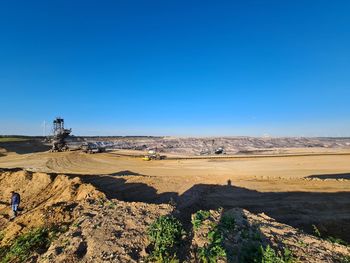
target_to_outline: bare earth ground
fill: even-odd
[[[36,257],[45,262],[137,262],[147,254],[147,245],[146,228],[157,216],[172,213],[173,208],[184,223],[189,222],[191,215],[200,209],[212,211],[213,216],[221,206],[226,211],[235,211],[235,218],[239,221],[243,214],[249,224],[258,224],[259,231],[268,239],[288,244],[302,262],[337,262],[338,255],[348,254],[347,248],[311,237],[287,225],[312,233],[312,225],[315,224],[324,236],[338,237],[349,242],[350,224],[350,159],[349,148],[292,148],[274,149],[271,154],[225,156],[214,159],[191,159],[183,154],[166,155],[177,158],[170,160],[144,161],[138,156],[145,152],[130,150],[120,150],[99,154],[87,154],[79,152],[49,153],[46,147],[37,143],[21,142],[0,145],[0,168],[20,168],[16,170],[0,170],[0,230],[5,232],[2,242],[29,228],[51,222],[75,222],[64,235],[54,242],[46,253]],[[24,209],[15,221],[9,221],[7,204],[11,189],[20,192]],[[265,213],[262,215],[254,215],[237,207],[249,210],[254,213]],[[292,247],[295,242],[301,242],[303,246]],[[237,246],[235,238],[229,245]],[[194,238],[193,242],[201,241]],[[101,204],[98,200],[104,200]]]
[[[119,151],[91,155],[78,152],[51,153],[43,152],[24,154],[10,153],[0,158],[0,167],[7,168],[18,167],[34,171],[78,175],[83,182],[91,183],[108,197],[126,201],[138,201],[152,203],[162,203],[175,202],[180,210],[190,213],[199,209],[208,209],[241,207],[253,212],[263,212],[281,222],[310,231],[312,223],[317,225],[324,234],[340,237],[349,241],[350,225],[350,155],[346,155],[346,150],[340,149],[331,149],[332,155],[296,156],[280,157],[244,156],[231,159],[187,159],[154,161],[144,162],[140,158],[121,156]],[[325,149],[309,148],[303,149],[297,148],[294,152],[298,154],[303,153],[324,153]],[[293,153],[293,149],[289,149],[289,153]]]
[[[149,252],[149,242],[147,234],[147,229],[149,225],[162,215],[177,214],[184,212],[169,204],[149,204],[142,202],[126,202],[115,199],[108,199],[91,185],[83,183],[78,177],[25,171],[21,169],[0,169],[0,230],[2,234],[0,241],[0,249],[5,246],[20,233],[25,233],[33,227],[55,225],[64,225],[68,226],[65,232],[58,236],[45,251],[34,251],[25,262],[45,262],[49,263],[68,262],[144,262]],[[346,255],[350,255],[348,247],[317,238],[306,234],[301,231],[278,222],[264,214],[256,215],[240,208],[210,210],[210,217],[203,222],[198,230],[193,231],[193,236],[184,237],[186,241],[179,247],[178,255],[186,262],[200,262],[197,256],[198,250],[208,244],[208,235],[213,223],[218,224],[224,214],[232,216],[235,220],[234,228],[225,234],[224,245],[229,260],[221,259],[217,262],[230,262],[234,263],[243,262],[239,257],[245,253],[243,247],[252,242],[262,242],[277,248],[283,246],[291,250],[297,262],[340,262]],[[23,199],[23,209],[15,220],[8,220],[6,199],[13,188],[20,192]],[[22,262],[16,259],[9,262]]]

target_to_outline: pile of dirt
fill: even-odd
[[[224,262],[228,259],[229,262],[262,262],[261,259],[263,253],[262,249],[271,248],[272,253],[282,258],[288,253],[288,257],[290,261],[286,260],[282,262],[307,262],[313,263],[322,262],[348,262],[350,254],[350,248],[346,246],[331,242],[308,234],[284,224],[278,222],[264,214],[253,214],[246,210],[237,208],[226,211],[218,210],[209,210],[210,215],[201,222],[199,227],[194,232],[191,248],[192,252],[192,258],[200,259],[199,252],[205,248],[209,251],[211,245],[213,249],[213,238],[215,230],[215,226],[217,226],[223,239],[223,249],[227,259],[217,258],[216,262]],[[208,252],[207,255],[216,254]]]
[[[107,260],[121,262],[137,262],[146,255],[146,248],[148,244],[146,229],[158,217],[172,212],[173,207],[166,204],[155,205],[143,203],[125,202],[117,200],[107,200],[104,194],[95,189],[92,185],[84,183],[77,177],[53,174],[31,172],[18,169],[0,169],[0,248],[11,245],[16,238],[22,234],[39,227],[55,226],[59,227],[64,226],[66,230],[51,245],[44,254],[34,253],[28,260],[32,262],[90,262],[103,262]],[[11,189],[21,194],[21,210],[18,217],[12,220],[10,214],[9,201]]]
[[[57,224],[72,221],[72,209],[76,206],[77,202],[92,199],[97,199],[105,198],[104,194],[98,191],[91,185],[82,183],[78,177],[71,179],[65,175],[61,175],[41,173],[35,173],[18,169],[0,169],[0,230],[4,235],[0,244],[8,242],[21,232],[25,232],[29,229],[47,224]],[[14,220],[11,220],[11,213],[9,205],[11,196],[11,191],[17,192],[21,195],[20,216]]]
[[[165,204],[159,205],[112,200],[107,202],[97,203],[92,202],[88,205],[82,206],[78,206],[75,210],[77,219],[72,224],[69,230],[52,243],[47,252],[40,257],[40,262],[61,262],[69,260],[69,262],[139,262],[148,255],[147,248],[149,244],[147,233],[147,227],[159,217],[171,213],[173,208],[169,205]]]

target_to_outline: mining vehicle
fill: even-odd
[[[211,140],[211,146],[208,146],[208,144],[205,140],[204,142],[203,140],[204,148],[201,152],[200,150],[200,155],[205,155],[218,154],[216,155],[222,154],[226,154],[224,150],[224,147],[219,147],[215,146],[215,140]]]
[[[64,119],[60,117],[57,117],[53,122],[53,130],[52,147],[51,152],[58,152],[65,151],[69,150],[66,140],[69,136],[72,130],[70,129],[66,129],[64,126]]]
[[[95,153],[100,153],[105,152],[105,147],[103,147],[94,143],[88,142],[89,143],[85,143],[81,146],[81,150],[86,153],[94,154]]]
[[[218,147],[220,148],[215,149],[214,153],[217,154],[225,154],[224,149],[223,147]]]
[[[147,155],[146,155],[142,158],[144,161],[157,160],[163,160],[167,157],[165,155],[161,155],[155,151],[154,150],[150,150]]]

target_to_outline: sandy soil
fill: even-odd
[[[337,155],[295,156],[281,157],[258,157],[242,158],[238,157],[233,159],[167,160],[144,162],[140,158],[121,156],[116,152],[90,155],[78,152],[52,153],[43,152],[26,154],[19,154],[13,153],[0,157],[0,167],[7,168],[21,167],[32,171],[78,175],[83,182],[91,183],[108,197],[128,201],[138,201],[152,203],[162,203],[175,202],[180,210],[189,212],[183,214],[188,215],[197,209],[214,209],[221,206],[225,208],[240,207],[247,209],[253,212],[264,212],[270,216],[284,223],[310,231],[312,224],[316,224],[325,234],[338,236],[349,241],[350,223],[350,155],[344,155],[344,150],[338,150],[343,154]],[[298,153],[307,151],[315,153],[315,149],[298,149]]]
[[[182,237],[182,243],[177,249],[177,254],[182,262],[198,262],[199,249],[206,246],[211,242],[209,233],[214,225],[219,225],[224,216],[228,216],[234,219],[234,227],[222,229],[224,237],[223,245],[227,258],[220,258],[218,262],[242,262],[240,258],[251,254],[245,249],[251,246],[270,245],[279,253],[283,253],[283,248],[289,248],[297,262],[338,262],[350,254],[348,247],[306,234],[299,230],[280,223],[264,214],[254,214],[240,208],[210,210],[210,217],[200,224],[199,229],[194,229],[186,217],[195,218],[193,212],[197,210],[203,199],[203,189],[198,188],[199,191],[187,192],[180,196],[181,202],[177,204],[148,204],[144,202],[128,202],[107,198],[92,185],[83,183],[81,178],[92,177],[88,175],[83,176],[50,174],[40,172],[31,172],[20,169],[0,169],[0,230],[2,234],[0,242],[0,248],[6,248],[17,235],[28,232],[33,227],[51,226],[62,227],[66,229],[51,243],[47,250],[35,250],[25,262],[45,262],[49,263],[60,262],[145,262],[151,248],[148,236],[147,230],[151,223],[162,215],[175,215],[180,219],[188,233]],[[22,198],[21,210],[17,219],[9,220],[9,207],[7,202],[11,189],[15,190],[21,194]],[[221,193],[230,193],[232,186],[219,187]]]
[[[61,175],[31,172],[18,169],[0,169],[0,261],[2,258],[1,249],[8,246],[20,233],[26,233],[31,229],[38,227],[47,227],[54,226],[66,229],[50,247],[47,251],[34,252],[25,262],[137,262],[147,254],[145,250],[149,243],[147,237],[147,227],[161,215],[170,214],[174,208],[167,204],[158,205],[142,203],[126,202],[111,199],[107,200],[104,194],[96,190],[92,185],[82,183],[79,178],[65,175]],[[19,214],[14,220],[10,218],[9,198],[11,189],[20,193],[22,199]],[[14,259],[10,262],[24,262],[24,261]]]

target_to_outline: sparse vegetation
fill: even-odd
[[[224,237],[222,232],[219,226],[217,225],[213,227],[213,228],[208,234],[208,238],[209,242],[205,247],[199,248],[198,253],[201,262],[206,263],[216,263],[219,258],[223,258],[226,257],[226,253],[223,244]]]
[[[322,236],[319,230],[316,225],[313,224],[312,226],[313,230],[315,236],[321,238]]]
[[[81,223],[81,221],[77,221],[73,223],[72,226],[73,227],[79,227]]]
[[[212,263],[216,262],[220,259],[228,257],[224,245],[224,241],[225,235],[231,231],[235,229],[235,220],[231,215],[225,214],[221,218],[219,224],[212,223],[211,229],[207,235],[208,240],[208,244],[198,249],[198,255],[201,262],[208,263]],[[201,221],[201,223],[210,216],[209,211],[201,211],[200,215],[207,215],[207,217]],[[196,214],[197,215],[198,211]]]
[[[341,244],[339,245],[349,246],[349,244],[345,241],[340,238],[330,236],[326,236],[322,235],[318,228],[314,225],[312,225],[314,233],[314,235],[318,237],[326,240],[332,243]]]
[[[264,248],[262,244],[258,245],[253,243],[249,243],[242,248],[241,261],[241,262],[254,263],[291,263],[295,262],[295,260],[293,256],[291,251],[285,247],[283,253],[276,252],[275,250],[268,245]]]
[[[220,225],[223,229],[224,230],[230,230],[228,231],[234,230],[235,226],[235,220],[231,215],[225,214],[224,214],[221,219],[220,221]]]
[[[286,247],[281,247],[277,250],[276,250],[268,244],[266,244],[262,239],[261,233],[258,226],[253,224],[241,230],[241,237],[243,240],[240,252],[239,258],[239,262],[254,263],[292,263],[296,261],[291,250]]]
[[[105,204],[111,209],[115,209],[116,207],[116,206],[115,202],[111,201],[109,201]]]
[[[184,231],[181,223],[175,217],[171,216],[161,216],[149,227],[148,231],[149,239],[153,248],[149,260],[159,262],[177,262],[176,256],[176,252],[177,246],[180,242],[185,232]]]
[[[269,245],[264,249],[261,245],[260,248],[262,257],[261,258],[261,262],[264,263],[291,263],[295,261],[292,255],[291,251],[286,248],[285,247],[282,255],[278,255],[275,251],[276,250],[272,249]]]
[[[30,140],[28,138],[18,137],[0,137],[0,143],[3,142],[17,142]]]
[[[210,212],[209,211],[199,210],[192,216],[192,223],[194,230],[196,230],[201,226],[202,222],[208,218],[209,218],[210,214]]]
[[[329,242],[339,244],[341,245],[348,246],[350,245],[345,241],[339,238],[334,237],[330,236],[328,236],[327,239],[327,241],[331,241]]]
[[[59,229],[55,227],[42,227],[40,228],[32,229],[32,230],[17,237],[10,246],[0,248],[0,253],[1,263],[16,262],[25,262],[35,253],[41,254],[41,253],[45,252],[50,245],[51,241],[56,238],[58,233],[59,233]]]
[[[350,256],[345,256],[340,259],[340,263],[350,263]]]

